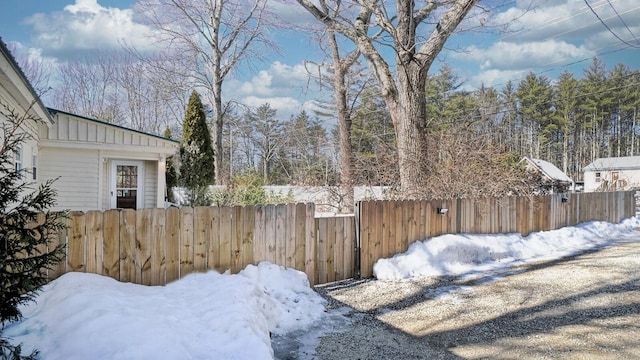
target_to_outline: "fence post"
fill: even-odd
[[[361,202],[359,201],[355,204],[354,213],[355,237],[353,253],[353,262],[354,266],[353,273],[355,279],[359,279],[361,276],[361,231],[360,233],[361,225]]]

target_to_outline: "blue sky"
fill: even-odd
[[[480,15],[472,18],[463,26],[474,29],[481,25],[500,25],[508,31],[503,35],[472,30],[452,37],[434,65],[432,72],[445,62],[455,69],[465,82],[464,87],[470,89],[485,85],[501,89],[508,79],[516,83],[530,72],[543,74],[553,79],[563,70],[573,71],[579,78],[583,69],[589,65],[593,56],[598,56],[611,68],[618,63],[623,63],[634,69],[640,69],[640,3],[636,0],[587,0],[592,8],[611,30],[607,29],[587,6],[584,0],[515,0],[511,5],[501,8],[490,16]],[[145,28],[137,22],[133,6],[136,0],[3,0],[0,15],[0,36],[6,42],[16,42],[30,50],[31,56],[41,56],[61,63],[70,54],[77,54],[93,48],[117,48],[121,39],[140,44],[145,40],[135,37]],[[255,106],[268,102],[279,111],[280,115],[292,114],[309,107],[310,98],[319,95],[304,91],[308,83],[304,69],[304,60],[321,61],[320,51],[312,45],[313,41],[298,33],[290,33],[277,36],[282,52],[257,65],[253,71],[243,71],[228,80],[225,89],[227,96]],[[308,17],[290,0],[271,0],[283,21],[291,20],[299,23]],[[619,41],[614,34],[628,42]]]

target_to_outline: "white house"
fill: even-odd
[[[0,102],[18,114],[28,113],[44,122],[29,121],[22,129],[32,134],[32,139],[24,143],[20,154],[16,154],[16,165],[29,170],[29,180],[39,183],[56,178],[53,187],[58,191],[56,210],[66,209],[84,211],[117,208],[145,208],[164,207],[166,190],[165,177],[166,158],[175,154],[178,148],[177,142],[154,135],[64,112],[45,108],[4,43],[0,40]],[[7,119],[0,115],[0,124]]]
[[[574,187],[574,181],[561,170],[551,163],[543,160],[530,158],[531,157],[525,157],[520,161],[525,163],[525,167],[527,170],[537,172],[541,177],[542,183],[541,185],[546,192],[551,193],[557,193],[566,192]]]
[[[35,92],[5,45],[0,38],[0,125],[5,125],[10,112],[18,117],[27,119],[20,126],[19,131],[26,132],[29,136],[21,145],[18,152],[14,156],[14,165],[20,169],[31,170],[37,167],[38,157],[37,135],[39,130],[38,122],[32,119],[42,119],[42,127],[51,126],[53,119],[38,97],[34,96]],[[32,181],[34,175],[29,174]],[[4,134],[0,132],[0,139]]]
[[[600,158],[595,160],[584,168],[584,182],[585,192],[604,191],[627,190],[640,187],[640,156],[633,156],[631,157],[622,157]]]

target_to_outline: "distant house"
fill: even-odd
[[[21,130],[30,133],[31,139],[23,143],[20,150],[15,156],[15,166],[28,170],[27,182],[42,183],[50,179],[57,179],[53,186],[58,191],[56,210],[66,209],[83,211],[119,208],[147,208],[164,207],[166,187],[165,180],[166,158],[175,154],[179,143],[158,136],[63,112],[46,108],[42,103],[4,43],[0,39],[0,103],[19,115],[26,113],[44,122],[31,121],[22,125]],[[0,125],[8,120],[0,114]]]
[[[640,187],[640,156],[633,156],[631,157],[622,157],[600,158],[587,165],[584,169],[584,182],[585,192],[604,191],[627,190]]]
[[[531,157],[524,157],[520,162],[524,162],[527,170],[539,173],[541,181],[540,186],[542,192],[551,194],[554,193],[560,193],[567,192],[573,189],[574,185],[574,181],[561,170],[551,163],[543,160],[530,158]]]

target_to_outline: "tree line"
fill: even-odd
[[[317,70],[317,82],[334,99],[319,101],[317,113],[304,112],[283,120],[268,103],[252,109],[222,96],[222,85],[232,72],[279,51],[268,31],[304,30],[278,20],[277,10],[264,0],[220,0],[216,1],[144,0],[136,3],[143,23],[153,29],[154,52],[125,45],[126,51],[114,53],[99,52],[60,65],[58,84],[47,96],[53,107],[159,134],[166,127],[179,139],[188,97],[194,89],[201,92],[213,149],[213,182],[228,185],[238,176],[252,172],[266,184],[340,185],[347,205],[354,203],[348,194],[353,185],[385,185],[408,197],[459,196],[495,196],[531,191],[530,180],[517,163],[523,155],[551,161],[576,180],[581,180],[581,168],[597,157],[634,155],[638,150],[635,128],[638,72],[622,64],[607,70],[597,57],[579,78],[566,71],[556,79],[532,73],[517,82],[507,82],[501,89],[483,87],[474,91],[463,91],[463,84],[453,70],[443,65],[438,72],[429,74],[432,63],[451,34],[482,28],[495,9],[476,5],[474,0],[419,3],[399,0],[393,4],[365,1],[295,0],[298,5],[318,22],[305,25],[304,33],[315,40],[327,56]],[[46,71],[33,71],[33,84],[41,84]]]

